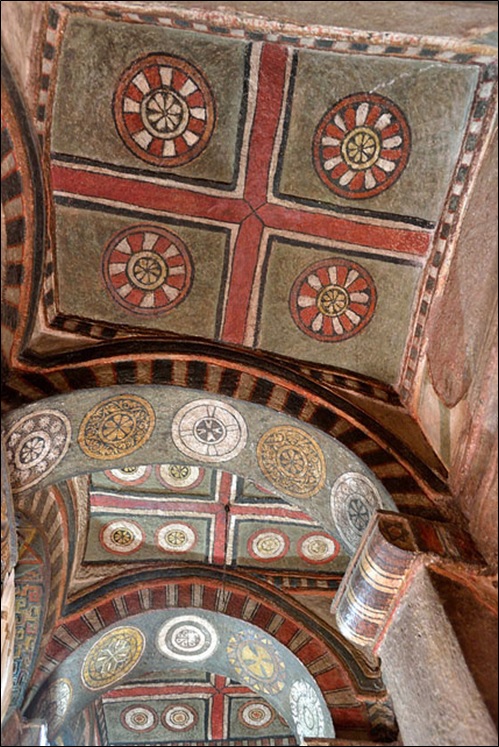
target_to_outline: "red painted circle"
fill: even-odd
[[[146,162],[165,167],[178,167],[188,163],[200,155],[208,145],[216,125],[216,106],[212,91],[204,75],[193,65],[180,57],[157,54],[137,60],[122,76],[115,93],[113,108],[116,127],[123,141],[132,153]]]
[[[377,300],[376,287],[370,274],[358,264],[346,259],[333,258],[315,263],[303,271],[294,283],[290,297],[290,312],[295,323],[305,334],[321,342],[339,342],[351,338],[363,330],[371,320],[375,311]]]
[[[122,724],[126,729],[135,733],[147,733],[155,729],[159,721],[157,713],[151,707],[144,705],[132,705],[122,711],[120,719]]]
[[[327,187],[340,197],[348,199],[364,199],[376,196],[390,187],[398,180],[408,163],[411,151],[411,131],[405,115],[395,103],[382,95],[370,93],[360,93],[344,98],[325,114],[316,131],[313,144],[313,159],[318,175]]]
[[[139,551],[145,540],[145,536],[143,530],[137,522],[127,519],[117,519],[107,523],[101,530],[99,537],[102,546],[108,552],[121,556],[133,554]]]
[[[325,533],[318,531],[306,535],[301,538],[298,544],[298,553],[300,557],[309,564],[318,565],[329,563],[337,557],[341,548],[340,544],[332,537]],[[322,542],[325,546],[323,550],[318,545]],[[331,549],[328,553],[327,547],[332,545]]]
[[[193,729],[199,721],[199,715],[197,711],[189,705],[182,703],[169,705],[164,711],[161,717],[162,723],[167,731],[180,732],[185,732]]]
[[[112,237],[105,250],[102,261],[102,271],[106,286],[115,301],[130,312],[146,316],[153,316],[167,313],[177,307],[186,297],[190,290],[193,277],[192,263],[187,247],[179,237],[162,227],[156,225],[140,224],[123,230]]]
[[[272,529],[267,530],[260,530],[254,533],[249,539],[247,545],[248,552],[251,557],[259,562],[270,563],[283,558],[287,555],[290,545],[289,538],[283,532]]]
[[[170,464],[156,465],[156,476],[159,482],[170,490],[179,493],[186,493],[199,486],[205,477],[205,469],[198,467],[193,467],[184,465]]]
[[[104,473],[109,480],[115,483],[125,486],[135,486],[140,485],[147,481],[151,475],[152,469],[151,465],[142,467],[132,468],[128,476],[127,473],[127,469],[106,470]],[[133,475],[135,472],[139,472],[139,476],[134,478]],[[119,473],[127,476],[122,477]]]

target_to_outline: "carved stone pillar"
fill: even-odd
[[[459,621],[458,616],[448,614],[448,594],[443,595],[444,585],[442,579],[453,579],[453,583],[469,589],[473,579],[478,583],[481,560],[465,533],[446,525],[388,512],[380,512],[373,517],[334,601],[332,610],[344,635],[358,646],[369,648],[381,658],[384,681],[393,700],[404,745],[497,745],[497,731],[478,684],[476,664],[464,655],[466,637],[458,626],[468,624],[470,612]],[[487,611],[475,595],[476,614],[487,617]],[[489,624],[490,640],[495,640]],[[462,598],[472,598],[463,592]],[[473,659],[473,650],[467,652]]]

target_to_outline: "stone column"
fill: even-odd
[[[475,614],[487,623],[483,629],[492,644],[497,638],[497,617],[492,609],[477,598],[482,562],[465,533],[446,525],[388,512],[379,512],[372,519],[361,544],[349,567],[332,607],[342,633],[357,646],[368,648],[381,658],[383,677],[393,701],[404,745],[441,745],[446,747],[473,745],[497,745],[497,731],[485,700],[490,699],[490,682],[479,681],[480,664],[466,634],[466,625],[473,624]],[[461,620],[449,604],[450,594],[445,591],[449,584],[455,590],[460,589],[456,599],[475,600]],[[483,641],[478,641],[478,658]]]

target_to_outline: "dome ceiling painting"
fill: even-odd
[[[226,25],[216,25],[217,13],[155,7],[153,12],[117,4],[48,3],[36,96],[36,131],[43,145],[48,197],[52,204],[46,255],[34,261],[44,268],[43,290],[33,281],[31,307],[41,310],[35,326],[24,338],[24,351],[48,362],[55,351],[87,349],[94,343],[131,337],[228,345],[327,371],[335,368],[403,390],[409,385],[411,363],[419,354],[418,326],[423,324],[490,109],[493,71],[487,54],[464,54],[445,47],[384,43],[361,43],[346,34],[310,36],[298,25],[294,35],[260,31],[258,20],[227,14]],[[16,177],[10,172],[6,198],[16,199]],[[11,336],[16,315],[14,307],[7,315]],[[14,245],[16,224],[8,225]]]
[[[455,518],[443,455],[437,456],[407,404],[418,399],[417,371],[424,356],[429,307],[444,285],[469,190],[489,141],[495,90],[494,57],[486,44],[277,22],[231,11],[192,9],[192,3],[43,2],[31,4],[33,63],[23,85],[9,41],[2,69],[2,381],[5,392],[2,449],[18,529],[14,705],[29,719],[47,719],[51,744],[140,745],[298,745],[311,738],[395,741],[399,730],[377,657],[350,644],[337,628],[330,606],[374,513],[399,511],[438,521]]]

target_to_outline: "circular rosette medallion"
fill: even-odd
[[[156,712],[150,706],[136,706],[132,705],[122,711],[120,720],[122,724],[127,730],[138,733],[146,733],[152,731],[157,725],[159,720]]]
[[[316,263],[304,270],[294,283],[290,298],[290,309],[293,320],[301,331],[310,337],[321,342],[340,342],[351,338],[363,330],[371,320],[375,311],[377,300],[377,294],[374,282],[369,273],[359,265],[348,260],[334,258]]]
[[[98,690],[109,688],[131,672],[141,659],[145,646],[145,637],[139,629],[131,627],[118,627],[103,635],[92,647],[87,654],[83,662],[81,674],[83,685],[90,690]]]
[[[223,462],[233,459],[242,451],[246,444],[248,435],[246,423],[238,411],[229,405],[213,400],[197,400],[186,405],[176,414],[172,426],[172,438],[177,448],[184,454],[192,458],[208,462]]]
[[[312,533],[301,538],[298,544],[298,552],[300,557],[308,563],[313,564],[324,564],[333,561],[339,553],[340,549],[339,543],[330,536],[323,533]]]
[[[102,261],[102,270],[106,287],[115,301],[125,309],[135,314],[147,316],[156,316],[170,312],[182,302],[190,291],[193,276],[192,263],[187,247],[178,236],[163,228],[155,225],[140,224],[121,231],[110,240],[105,250]]]
[[[157,532],[156,537],[156,542],[158,547],[165,552],[176,554],[183,554],[188,552],[194,548],[197,542],[197,534],[190,526],[184,523],[178,522],[161,527]]]
[[[80,428],[78,439],[79,444],[84,453],[91,458],[104,460],[128,455],[140,448],[148,441],[154,429],[155,417],[152,407],[144,398],[133,395],[111,397],[93,408],[85,417]]]
[[[214,131],[216,116],[215,100],[206,78],[196,67],[180,57],[165,55],[150,55],[136,61],[122,76],[114,97],[114,116],[117,129],[123,141],[132,153],[148,163],[167,168],[182,166],[197,158],[206,148]]]
[[[168,706],[164,711],[161,719],[164,727],[170,731],[189,731],[194,728],[199,720],[199,714],[191,706],[182,704]]]
[[[41,410],[25,416],[15,423],[7,433],[5,438],[7,458],[9,462],[9,471],[13,492],[19,492],[37,484],[53,471],[66,454],[71,440],[71,425],[68,419],[62,412],[54,410]]]
[[[183,732],[188,731],[194,728],[198,722],[199,716],[195,709],[188,705],[184,704],[175,704],[167,707],[162,714],[162,722],[165,728],[174,732]]]
[[[314,737],[320,738],[325,736],[325,721],[320,701],[317,694],[310,684],[302,681],[298,681],[293,684],[290,694],[290,705],[294,720],[297,726],[298,733],[302,739]]]
[[[365,476],[359,473],[345,473],[334,484],[331,494],[331,504],[333,516],[340,535],[348,547],[352,550],[356,549],[371,518],[375,511],[382,508],[382,500],[374,484]]]
[[[263,701],[253,701],[242,705],[238,712],[238,716],[239,722],[248,728],[257,730],[267,728],[274,722],[276,715],[272,707]]]
[[[310,498],[317,494],[325,485],[326,477],[326,468],[324,456],[318,443],[310,436],[306,432],[292,426],[278,426],[265,433],[258,443],[257,452],[259,466],[265,476],[279,491],[296,498]]]
[[[70,705],[73,699],[73,684],[67,679],[58,679],[52,683],[43,698],[43,709],[51,738],[55,736],[60,729],[64,721]]]
[[[288,537],[283,532],[273,531],[258,531],[249,538],[248,545],[248,551],[251,557],[261,562],[270,562],[281,559],[286,556],[290,545]]]
[[[177,492],[185,492],[190,490],[199,486],[204,478],[205,474],[205,470],[201,468],[186,465],[168,464],[157,465],[156,472],[158,479],[162,484],[170,490]]]
[[[240,682],[246,684],[254,691],[270,695],[274,695],[280,692],[285,686],[285,666],[271,640],[264,635],[254,632],[245,631],[230,638],[227,650],[229,661],[235,671]]]
[[[100,541],[103,547],[108,551],[114,554],[122,555],[131,554],[139,550],[143,544],[145,539],[144,534],[141,528],[136,522],[122,519],[118,519],[107,524],[101,529],[100,536]]]
[[[140,485],[147,481],[150,476],[153,468],[149,466],[138,466],[136,467],[124,467],[120,469],[109,470],[105,472],[106,477],[113,482],[127,486]]]
[[[389,99],[378,94],[360,93],[341,100],[325,115],[316,132],[314,140],[314,163],[319,176],[329,189],[339,196],[348,199],[363,199],[376,196],[393,185],[407,166],[411,150],[411,132],[405,116],[399,107]]]
[[[162,626],[157,637],[157,648],[165,657],[184,662],[196,662],[203,661],[211,657],[218,645],[218,635],[213,625],[203,618],[195,616],[182,616],[170,620]]]

